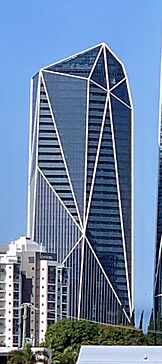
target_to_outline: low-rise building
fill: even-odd
[[[23,335],[32,341],[33,346],[39,346],[40,342],[44,340],[45,333],[48,326],[58,320],[68,316],[68,305],[67,301],[68,289],[68,268],[58,264],[56,254],[43,252],[42,246],[25,237],[20,237],[20,239],[11,242],[7,247],[1,246],[0,249],[0,344],[11,347],[22,346]]]

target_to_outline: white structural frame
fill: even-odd
[[[158,140],[159,154],[158,167],[158,171],[160,167],[160,152],[161,154],[160,148],[162,148],[161,141],[162,122],[162,46],[161,48],[161,52],[160,69],[160,86],[159,105],[159,112],[158,131]],[[154,277],[153,294],[153,303],[154,301],[156,296],[155,295],[157,280],[159,271],[161,256],[162,256],[161,251],[162,253],[162,235],[161,237],[158,254],[158,260],[156,263],[156,256],[157,252],[156,248],[158,247],[155,248],[154,263]],[[158,202],[159,184],[159,179],[158,177],[157,184],[157,200]],[[156,215],[156,225],[157,227],[158,220]],[[157,207],[158,209],[158,206]]]
[[[128,297],[130,309],[130,317],[134,306],[134,153],[134,126],[133,107],[128,80],[124,65],[105,43],[100,43],[95,46],[69,57],[51,64],[40,69],[39,76],[37,96],[34,121],[35,119],[35,125],[33,129],[33,141],[39,122],[39,110],[36,114],[36,109],[39,109],[40,96],[40,92],[39,92],[41,80],[42,80],[56,133],[58,140],[71,191],[74,201],[80,224],[79,225],[53,187],[52,187],[47,179],[38,165],[38,152],[36,152],[36,171],[39,171],[45,181],[63,206],[82,234],[75,244],[64,259],[63,263],[67,260],[79,243],[82,243],[82,253],[81,270],[78,309],[78,319],[80,316],[80,310],[82,286],[82,280],[84,257],[84,247],[86,243],[90,246],[92,252],[104,274],[120,305],[121,303],[110,281],[92,248],[86,236],[86,230],[93,192],[93,190],[98,162],[102,137],[105,121],[108,104],[109,104],[112,135],[115,163],[118,197],[121,225],[126,276],[127,283]],[[85,162],[84,196],[84,205],[83,220],[80,214],[70,176],[59,134],[56,121],[53,112],[43,74],[44,72],[61,75],[67,77],[71,77],[79,79],[83,79],[87,81],[87,101],[86,124]],[[131,213],[132,233],[131,250],[132,288],[130,293],[127,263],[127,259],[123,221],[121,202],[119,181],[115,142],[113,128],[113,118],[112,116],[110,94],[131,110],[131,145],[132,165],[131,170],[132,182],[132,209]],[[86,212],[86,195],[87,173],[88,138],[89,106],[89,95],[90,81],[107,93],[100,132],[91,186],[88,203]],[[48,70],[48,68],[62,62],[75,59],[78,56],[96,48],[100,46],[88,77],[79,76]],[[120,64],[123,69],[124,77],[117,83],[113,87],[109,87],[109,72],[106,60],[106,48]],[[102,51],[104,55],[105,72],[106,78],[107,88],[105,88],[91,79],[94,70]],[[33,81],[31,81],[30,100],[31,98],[30,111],[30,129],[29,162],[28,211],[28,236],[29,234],[31,221],[30,210],[30,178],[33,150],[31,146],[31,142],[32,122],[33,118],[32,111],[32,103]],[[117,87],[124,82],[126,82],[130,103],[129,105],[112,93]],[[35,182],[34,205],[36,198],[36,180]],[[130,319],[124,309],[123,310],[128,320]],[[33,213],[33,228],[34,226],[34,219],[35,217]],[[39,132],[37,132],[37,140],[39,136]]]

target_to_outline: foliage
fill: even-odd
[[[107,325],[100,324],[94,323],[84,320],[75,321],[67,320],[63,320],[49,326],[46,333],[45,341],[44,345],[52,349],[53,357],[52,364],[73,364],[76,362],[77,358],[81,345],[143,345],[147,345],[146,337],[141,330],[139,331],[128,327]]]
[[[28,342],[23,349],[12,350],[9,354],[7,364],[34,364],[35,362],[35,357],[33,353],[32,354],[31,346]]]

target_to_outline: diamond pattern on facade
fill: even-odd
[[[130,319],[131,311],[132,290],[131,286],[132,278],[132,187],[131,183],[132,175],[131,165],[132,157],[131,137],[132,133],[132,118],[124,68],[111,51],[104,43],[89,50],[45,68],[40,73],[40,109],[36,121],[39,126],[39,133],[36,162],[37,177],[35,191],[30,194],[30,179],[29,183],[29,194],[30,202],[29,217],[34,215],[34,219],[29,218],[29,232],[39,243],[43,243],[47,251],[52,251],[56,253],[58,262],[69,268],[69,316],[73,318],[84,318],[95,321],[117,324],[119,322],[118,311],[123,310],[123,323]],[[108,90],[106,80],[109,80],[110,91]],[[31,160],[33,152],[29,155]]]

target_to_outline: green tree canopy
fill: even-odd
[[[53,358],[53,363],[65,364],[67,363],[72,364],[76,362],[77,356],[79,352],[81,345],[147,345],[146,336],[142,332],[128,327],[107,325],[100,324],[94,323],[84,320],[75,321],[67,320],[63,320],[49,326],[46,333],[44,346],[52,348]]]
[[[23,349],[13,350],[10,352],[8,357],[7,364],[35,364],[35,357],[33,353],[32,354],[31,346],[28,342]]]

